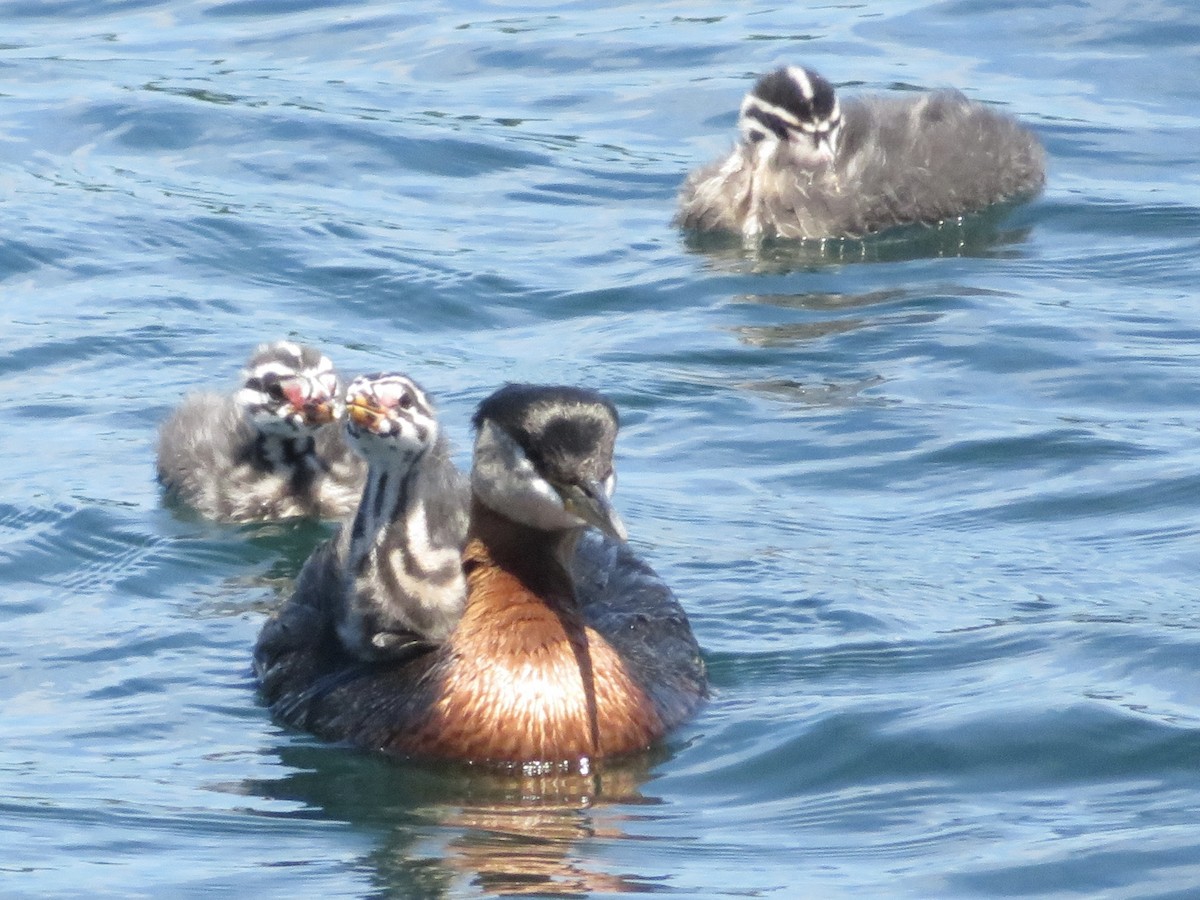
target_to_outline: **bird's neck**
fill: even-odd
[[[503,750],[483,750],[479,755],[496,759],[537,760],[564,759],[585,760],[603,753],[602,726],[597,699],[593,638],[608,650],[602,639],[589,634],[578,607],[570,575],[560,559],[567,545],[573,548],[575,535],[535,530],[499,515],[473,496],[468,536],[462,559],[467,583],[467,606],[450,640],[451,658],[485,659],[489,664],[480,671],[477,665],[466,671],[452,667],[448,686],[471,698],[483,698],[484,707],[501,711],[492,723],[497,733],[506,735]]]
[[[508,520],[473,497],[470,529],[462,560],[467,582],[467,607],[442,653],[437,683],[440,693],[425,734],[438,743],[437,752],[455,758],[512,762],[567,761],[583,770],[592,759],[644,748],[665,730],[652,702],[608,641],[587,623],[576,599],[564,554],[572,553],[579,532],[545,532]]]
[[[473,494],[467,545],[479,544],[489,565],[505,571],[516,579],[533,595],[554,608],[574,608],[575,596],[569,563],[581,530],[574,530],[549,532],[519,523],[493,510]]]
[[[253,450],[253,457],[256,464],[269,471],[302,468],[315,459],[315,438],[311,435],[287,435],[259,432],[256,438]]]
[[[370,464],[362,495],[351,526],[348,557],[353,571],[357,570],[361,562],[393,527],[403,527],[407,518],[416,511],[413,496],[421,458]]]
[[[316,454],[316,441],[313,435],[285,435],[260,432],[256,437],[251,453],[251,463],[255,468],[283,477],[288,483],[292,492],[298,495],[308,494],[317,478],[328,472],[328,465]]]

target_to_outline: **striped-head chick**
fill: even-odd
[[[627,532],[610,499],[616,484],[612,455],[620,421],[614,405],[597,392],[577,387],[508,384],[481,402],[473,421],[477,431],[471,480],[474,495],[494,512],[525,525],[548,532],[575,530],[589,524],[623,541]]]
[[[236,396],[236,403],[243,414],[260,433],[289,437],[308,434],[341,417],[340,381],[330,359],[313,348],[288,341],[278,341],[259,346],[251,356],[243,372],[243,384]]]
[[[448,441],[442,436],[432,402],[415,382],[401,374],[370,374],[353,379],[347,391],[345,429],[350,446],[368,461],[368,475],[354,520],[341,536],[342,594],[335,613],[335,626],[343,647],[362,660],[394,659],[429,648],[447,637],[461,613],[466,592],[460,557],[467,529],[467,493],[464,480],[450,459]]]
[[[832,162],[836,156],[843,119],[834,87],[816,72],[799,66],[787,66],[763,76],[744,100],[740,109],[738,127],[743,140],[759,160],[767,160],[778,150],[785,154],[790,164],[811,168]]]
[[[352,447],[367,460],[378,460],[388,465],[413,463],[439,440],[440,430],[433,405],[425,393],[414,381],[403,375],[391,373],[375,373],[356,377],[346,391],[346,432]]]

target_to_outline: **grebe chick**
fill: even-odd
[[[1011,118],[950,89],[911,96],[861,96],[840,101],[831,84],[811,69],[788,65],[762,77],[742,102],[738,123],[740,140],[728,157],[692,172],[681,191],[676,224],[695,231],[739,233],[748,241],[765,238],[814,239],[864,236],[903,224],[933,224],[978,211],[1001,201],[1031,198],[1041,190],[1045,176],[1044,150],[1035,136]]]
[[[509,384],[482,402],[473,420],[477,431],[471,479],[470,522],[462,562],[467,584],[466,609],[445,641],[419,657],[381,666],[350,662],[322,619],[319,601],[295,596],[264,629],[255,658],[265,698],[279,718],[325,737],[405,755],[501,765],[587,769],[591,760],[643,750],[693,713],[708,693],[704,666],[685,613],[664,583],[623,545],[625,530],[609,499],[614,482],[612,454],[618,426],[616,409],[597,393],[577,388]],[[312,640],[276,641],[281,625],[313,636]],[[590,524],[603,532],[583,535]]]
[[[354,509],[365,474],[365,465],[346,446],[335,423],[341,414],[340,382],[330,360],[315,349],[285,340],[258,346],[244,368],[242,387],[232,396],[206,392],[189,395],[160,428],[157,458],[157,476],[168,491],[209,518],[230,522],[268,521],[300,516],[330,518],[345,515]]]
[[[414,654],[446,639],[462,613],[466,592],[460,557],[467,529],[467,483],[450,458],[450,447],[440,428],[431,401],[416,383],[400,374],[379,374],[357,377],[346,391],[346,431],[350,444],[368,463],[368,474],[362,497],[349,528],[344,527],[328,549],[315,552],[311,566],[335,565],[342,594],[333,609],[336,632],[346,650],[366,661],[392,659]],[[321,584],[325,578],[309,572],[307,578]]]

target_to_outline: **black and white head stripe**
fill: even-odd
[[[739,117],[739,127],[744,139],[752,143],[771,137],[784,142],[801,135],[808,137],[814,145],[824,142],[832,144],[841,123],[841,111],[833,86],[817,73],[799,66],[787,66],[762,77],[743,101]]]
[[[322,424],[330,420],[329,406],[337,402],[340,386],[337,374],[330,359],[314,348],[287,341],[260,345],[251,356],[243,372],[243,384],[237,395],[237,401],[244,411],[261,426],[271,416],[295,428]],[[319,415],[313,415],[318,406],[323,410]]]
[[[435,410],[429,396],[411,379],[399,373],[373,373],[356,377],[346,391],[347,422],[346,430],[353,443],[365,456],[385,447],[391,452],[401,451],[407,454],[418,454],[434,444],[440,434]]]
[[[332,362],[319,351],[311,347],[288,341],[278,341],[259,345],[252,354],[246,366],[246,378],[261,372],[275,371],[281,374],[304,372],[314,374],[333,371]]]

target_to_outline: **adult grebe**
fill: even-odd
[[[624,527],[609,501],[614,480],[612,454],[618,427],[616,409],[599,394],[579,388],[509,384],[482,402],[474,418],[477,434],[471,478],[470,524],[461,562],[467,585],[466,608],[445,641],[415,658],[366,665],[347,653],[336,632],[319,579],[303,584],[264,629],[254,656],[264,695],[280,719],[329,738],[405,755],[504,765],[587,768],[593,760],[645,749],[693,713],[707,694],[705,668],[687,618],[668,587],[624,545]]]

